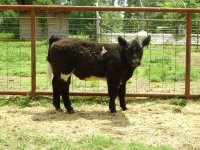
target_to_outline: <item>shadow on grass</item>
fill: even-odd
[[[69,114],[65,112],[58,112],[54,110],[48,110],[44,112],[36,113],[32,114],[32,120],[37,121],[69,121],[70,123],[73,121],[80,120],[78,119],[95,120],[105,120],[110,122],[107,124],[111,124],[113,126],[120,126],[125,127],[130,125],[130,123],[128,119],[122,111],[118,111],[117,113],[111,113],[107,111],[100,111],[96,110],[92,111],[77,111],[77,112],[73,114]]]

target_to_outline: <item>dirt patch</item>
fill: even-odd
[[[65,137],[66,140],[77,141],[87,136],[90,136],[96,134],[100,134],[123,140],[124,141],[138,141],[153,145],[167,145],[172,147],[175,149],[200,149],[200,105],[191,102],[184,108],[177,106],[169,105],[167,101],[160,103],[137,101],[132,102],[134,103],[129,103],[128,106],[129,110],[123,112],[120,110],[114,114],[108,113],[108,106],[96,105],[85,105],[77,108],[77,113],[70,115],[66,113],[59,113],[53,110],[52,106],[44,107],[33,107],[21,108],[10,106],[1,107],[0,112],[0,128],[7,128],[14,132],[21,129],[27,130],[34,129],[32,134],[50,137],[59,138],[60,136]],[[118,104],[117,107],[119,109]]]

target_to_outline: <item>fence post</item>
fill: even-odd
[[[192,14],[193,13],[189,12],[187,14],[187,28],[186,43],[186,72],[185,87],[185,96],[186,98],[190,98],[190,79],[191,63],[191,36],[192,30],[191,32],[192,24]]]
[[[36,85],[36,11],[33,9],[31,9],[31,95],[33,99],[35,97]]]

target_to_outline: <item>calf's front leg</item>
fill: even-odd
[[[127,110],[125,99],[126,89],[126,83],[123,83],[119,85],[118,94],[120,103],[120,107],[121,107],[123,111]]]
[[[107,81],[108,87],[108,92],[110,99],[109,104],[109,108],[111,112],[111,113],[115,113],[116,111],[115,98],[116,100],[118,89],[119,81],[113,80],[109,80]]]

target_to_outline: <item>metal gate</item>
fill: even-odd
[[[142,65],[135,71],[133,76],[127,84],[127,96],[144,97],[180,97],[191,98],[200,97],[199,82],[200,84],[200,73],[199,58],[200,54],[199,45],[200,40],[199,35],[200,26],[199,20],[193,18],[193,15],[200,15],[200,9],[158,8],[141,8],[119,7],[101,7],[79,6],[47,6],[7,5],[0,5],[0,11],[15,10],[18,14],[18,16],[7,18],[0,16],[1,20],[6,19],[8,20],[0,29],[0,46],[2,51],[0,73],[0,95],[20,95],[29,94],[33,96],[40,95],[47,95],[52,94],[51,87],[46,78],[46,56],[48,48],[48,38],[53,34],[61,37],[78,38],[100,42],[115,43],[118,35],[123,36],[128,40],[139,34],[151,34],[152,38],[151,45],[145,49]],[[71,95],[89,96],[99,96],[108,95],[105,81],[80,81],[73,76],[71,87]],[[185,15],[184,19],[174,19],[162,17],[162,19],[148,18],[148,14],[159,13],[164,16],[170,13],[175,15],[180,14]],[[143,18],[120,18],[125,13],[142,13]],[[87,18],[80,18],[72,13],[92,13],[91,17]],[[12,30],[16,27],[17,34],[13,35],[6,34],[6,38],[4,38],[4,29]],[[9,25],[9,19],[13,20],[16,19],[16,24]]]

